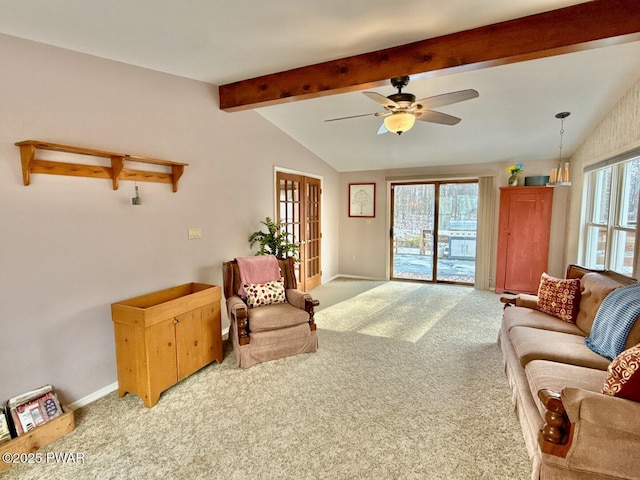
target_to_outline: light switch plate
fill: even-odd
[[[192,227],[188,228],[188,239],[201,239],[202,237],[202,233],[201,228],[197,227]]]

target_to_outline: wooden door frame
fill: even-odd
[[[278,174],[284,174],[310,178],[318,180],[320,185],[320,199],[319,203],[320,215],[320,234],[319,257],[320,268],[322,264],[322,224],[323,202],[322,198],[323,180],[322,176],[317,175],[306,172],[276,166],[274,169],[273,180],[272,184],[274,189],[273,196],[273,202],[274,218],[277,222],[279,218],[279,202],[278,195],[279,191],[278,178]],[[305,247],[306,239],[304,237],[303,242],[300,246],[300,260],[298,271],[298,288],[304,291],[307,291],[306,278],[306,262],[307,258]],[[301,213],[301,235],[307,235],[302,230],[302,226],[307,224],[303,220],[303,216]],[[320,269],[319,275],[321,280],[322,270]]]

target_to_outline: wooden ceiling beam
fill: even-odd
[[[632,41],[640,40],[640,0],[596,0],[572,6],[412,43],[231,83],[219,87],[220,108],[225,111],[238,111],[382,86],[389,83],[389,78],[406,75],[425,77],[476,69],[534,59]]]

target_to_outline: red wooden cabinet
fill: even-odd
[[[549,245],[553,192],[553,187],[505,187],[500,189],[500,207],[498,241],[496,280],[496,293],[537,293],[541,275],[548,268]]]

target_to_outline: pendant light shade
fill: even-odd
[[[384,118],[384,123],[387,130],[393,133],[397,133],[399,135],[411,129],[415,123],[416,117],[412,114],[408,113],[398,112]]]

